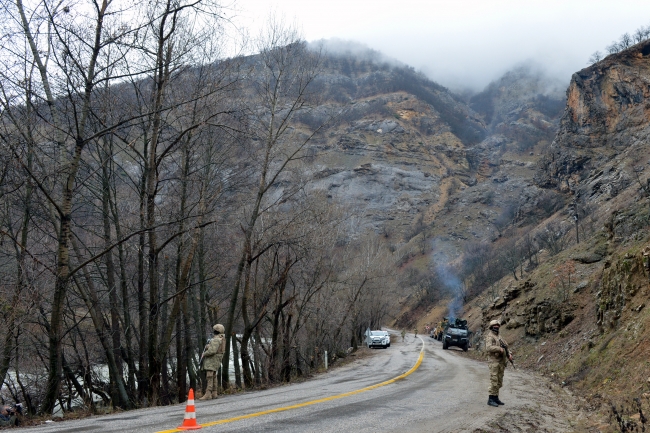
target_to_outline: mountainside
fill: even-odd
[[[593,168],[601,167],[620,155],[635,158],[634,152],[640,152],[648,136],[648,107],[646,102],[650,93],[648,89],[649,72],[648,56],[650,52],[650,46],[644,43],[633,49],[627,50],[615,56],[611,56],[600,62],[575,74],[568,91],[568,103],[554,144],[549,153],[542,161],[542,169],[538,176],[538,184],[548,186],[555,186],[562,182],[569,188],[583,180]]]
[[[399,67],[344,56],[326,58],[324,71],[316,82],[322,104],[301,122],[317,124],[326,120],[327,113],[338,111],[342,112],[327,129],[325,136],[313,142],[311,152],[315,156],[309,167],[315,178],[314,188],[326,190],[329,197],[359,210],[364,220],[363,225],[371,225],[375,231],[405,233],[413,223],[418,213],[423,213],[440,202],[445,192],[445,179],[454,174],[469,182],[471,172],[467,158],[467,146],[477,142],[485,135],[485,126],[480,116],[447,90],[406,67]]]
[[[648,140],[650,129],[650,43],[644,42],[573,74],[567,94],[567,103],[555,139],[538,163],[535,177],[536,185],[563,197],[566,204],[536,228],[534,232],[548,235],[551,227],[557,232],[556,245],[548,244],[539,253],[538,264],[521,272],[519,282],[511,276],[503,278],[464,307],[474,329],[484,329],[489,319],[498,318],[504,321],[504,337],[513,344],[519,364],[550,376],[562,386],[569,386],[581,399],[576,400],[583,408],[594,412],[592,421],[582,426],[588,431],[645,431],[650,394],[650,373],[648,369],[650,313],[646,306],[650,290],[650,150]]]
[[[480,93],[467,97],[457,96],[409,68],[383,63],[372,56],[330,55],[325,58],[323,70],[316,84],[317,107],[297,120],[308,126],[327,124],[324,132],[311,142],[301,169],[313,179],[308,188],[325,192],[328,199],[357,211],[349,225],[359,232],[369,228],[386,239],[397,258],[401,311],[395,312],[394,326],[420,329],[449,315],[467,317],[479,350],[468,355],[480,356],[480,334],[490,319],[502,319],[504,336],[512,343],[518,364],[548,376],[576,394],[576,403],[595,420],[583,423],[586,431],[623,431],[624,423],[645,423],[639,408],[647,412],[650,387],[647,359],[650,349],[644,333],[650,323],[648,309],[650,198],[648,137],[650,100],[650,45],[640,44],[574,74],[567,90],[528,65],[510,71]]]
[[[369,227],[391,239],[397,249],[407,242],[407,255],[419,249],[430,249],[420,244],[429,239],[437,239],[439,251],[444,251],[445,257],[458,256],[467,241],[493,240],[498,235],[498,219],[508,219],[516,213],[522,221],[536,212],[540,200],[551,200],[532,181],[537,160],[555,133],[564,102],[563,88],[529,67],[518,68],[467,101],[407,67],[382,63],[372,51],[363,55],[335,54],[325,57],[323,71],[317,82],[320,106],[299,120],[309,126],[325,122],[329,113],[342,112],[327,128],[326,133],[312,142],[310,153],[312,157],[306,167],[315,179],[312,188],[327,191],[328,197],[359,211],[361,227]],[[462,215],[450,223],[449,216]]]

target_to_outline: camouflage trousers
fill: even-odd
[[[217,373],[217,371],[209,370],[207,370],[206,373],[206,393],[210,391],[215,398],[218,392]]]
[[[489,395],[499,396],[499,391],[503,384],[503,380],[505,365],[501,363],[489,363],[490,377],[490,384]]]

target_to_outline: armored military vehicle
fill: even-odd
[[[463,351],[467,351],[469,346],[469,333],[467,327],[467,320],[460,319],[456,318],[457,319],[450,319],[444,330],[442,339],[443,347],[445,350],[452,346],[461,347]]]

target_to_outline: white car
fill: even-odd
[[[381,331],[384,332],[385,336],[387,337],[388,343],[387,347],[390,347],[391,343],[390,345],[390,334],[386,331]]]
[[[369,348],[375,347],[379,347],[386,348],[390,346],[390,338],[386,331],[377,330],[375,331],[370,331],[370,332],[367,338],[367,343]]]

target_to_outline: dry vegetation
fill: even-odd
[[[209,0],[194,2],[88,2],[71,7],[41,2],[3,4],[2,9],[0,148],[0,255],[0,311],[4,331],[0,351],[2,399],[24,403],[28,415],[125,409],[185,401],[188,388],[201,388],[200,354],[215,322],[226,325],[227,348],[224,365],[233,360],[234,379],[228,368],[221,368],[222,388],[266,386],[307,376],[321,367],[325,351],[332,361],[358,346],[366,326],[380,326],[387,313],[394,287],[390,272],[395,262],[385,242],[351,223],[354,213],[320,193],[308,193],[303,165],[310,155],[306,150],[336,113],[328,113],[316,122],[297,121],[309,117],[318,95],[314,83],[322,67],[322,54],[309,50],[294,31],[275,21],[255,43],[257,55],[224,60],[220,47],[224,39],[220,3]],[[122,21],[122,8],[137,18]]]

